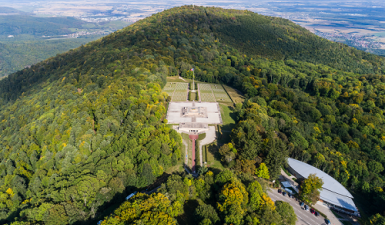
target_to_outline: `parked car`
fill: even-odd
[[[300,205],[302,208],[304,206],[304,202],[301,202]]]
[[[305,204],[304,209],[307,211],[309,211],[309,207],[306,205]]]
[[[289,193],[288,192],[288,197],[291,198],[293,196]]]
[[[314,215],[316,216],[319,216],[319,214],[316,210]]]
[[[282,195],[285,196],[286,196],[287,193],[286,192],[282,192]]]
[[[312,208],[311,207],[310,212],[313,214],[315,214],[316,211]]]
[[[282,190],[280,189],[278,189],[278,193],[282,193]]]
[[[328,225],[330,225],[331,224],[330,220],[326,219],[325,218],[325,223]]]

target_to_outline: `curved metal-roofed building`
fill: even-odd
[[[320,198],[321,200],[330,204],[335,207],[343,209],[350,213],[357,214],[358,211],[353,201],[353,197],[350,193],[345,187],[332,177],[324,172],[306,163],[297,160],[292,158],[288,158],[289,171],[295,176],[300,179],[301,178],[307,178],[311,174],[316,174],[316,176],[322,179],[324,183],[320,192]]]

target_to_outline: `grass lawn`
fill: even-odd
[[[189,100],[192,101],[197,99],[197,92],[190,92],[189,95],[190,95]]]
[[[219,104],[221,110],[223,125],[232,124],[236,125],[235,124],[235,121],[233,117],[235,117],[233,110],[229,106],[221,104]]]
[[[188,165],[187,165],[190,170],[193,168],[191,168],[192,162],[192,150],[191,152],[192,146],[192,141],[190,139],[188,134],[184,133],[181,134],[183,139],[187,144],[188,146],[188,151],[187,149],[188,155]],[[185,158],[185,153],[183,150],[183,163]]]
[[[236,125],[235,118],[235,114],[233,110],[232,111],[232,107],[221,103],[220,106],[223,124],[223,125],[220,126],[221,134],[218,132],[217,131],[218,137],[218,142],[219,146],[220,146],[231,141],[230,136],[232,130],[235,126]]]
[[[286,168],[282,167],[281,167],[284,172],[289,176],[291,176],[291,175],[287,170]]]
[[[167,169],[165,172],[169,174],[171,174],[175,172],[183,172],[184,170],[183,164],[184,160],[184,159],[182,156],[183,162],[180,162],[176,165]],[[184,153],[181,155],[185,157],[184,154]],[[184,144],[183,147],[184,149]]]
[[[167,78],[167,82],[184,82],[181,78],[180,80],[178,76],[168,76]]]
[[[207,145],[206,146],[207,150],[208,148],[207,154],[208,152],[206,162],[207,162],[207,166],[212,168],[216,168],[221,170],[225,169],[224,168],[220,161],[220,157],[221,157],[218,150],[219,150],[215,142]]]
[[[202,146],[202,161],[203,163],[207,162],[207,157],[206,153],[207,145],[203,145],[205,146]]]

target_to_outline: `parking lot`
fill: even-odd
[[[293,208],[297,216],[297,225],[326,225],[324,218],[320,215],[316,216],[308,211],[305,210],[301,208],[300,203],[294,199],[287,196],[288,195],[284,196],[282,194],[278,193],[278,189],[270,189],[269,188],[268,193],[270,197],[274,202],[279,200],[282,201],[288,202]]]

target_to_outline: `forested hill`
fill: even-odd
[[[181,75],[188,78],[192,76],[190,69],[194,66],[196,78],[202,81],[221,82],[243,91],[248,99],[243,105],[236,105],[238,123],[228,144],[222,146],[220,152],[223,156],[223,165],[242,174],[250,174],[263,161],[270,171],[271,179],[275,179],[288,156],[310,163],[330,174],[360,197],[370,200],[371,204],[364,207],[370,214],[384,211],[385,196],[383,192],[385,132],[383,110],[385,106],[385,70],[384,58],[359,51],[349,47],[320,38],[284,19],[261,16],[252,12],[214,8],[183,6],[159,13],[94,42],[44,61],[0,80],[0,222],[59,224],[85,223],[97,217],[112,204],[120,202],[125,194],[151,184],[165,171],[171,172],[181,164],[181,136],[163,123],[167,106],[167,94],[161,91],[167,76]]]

